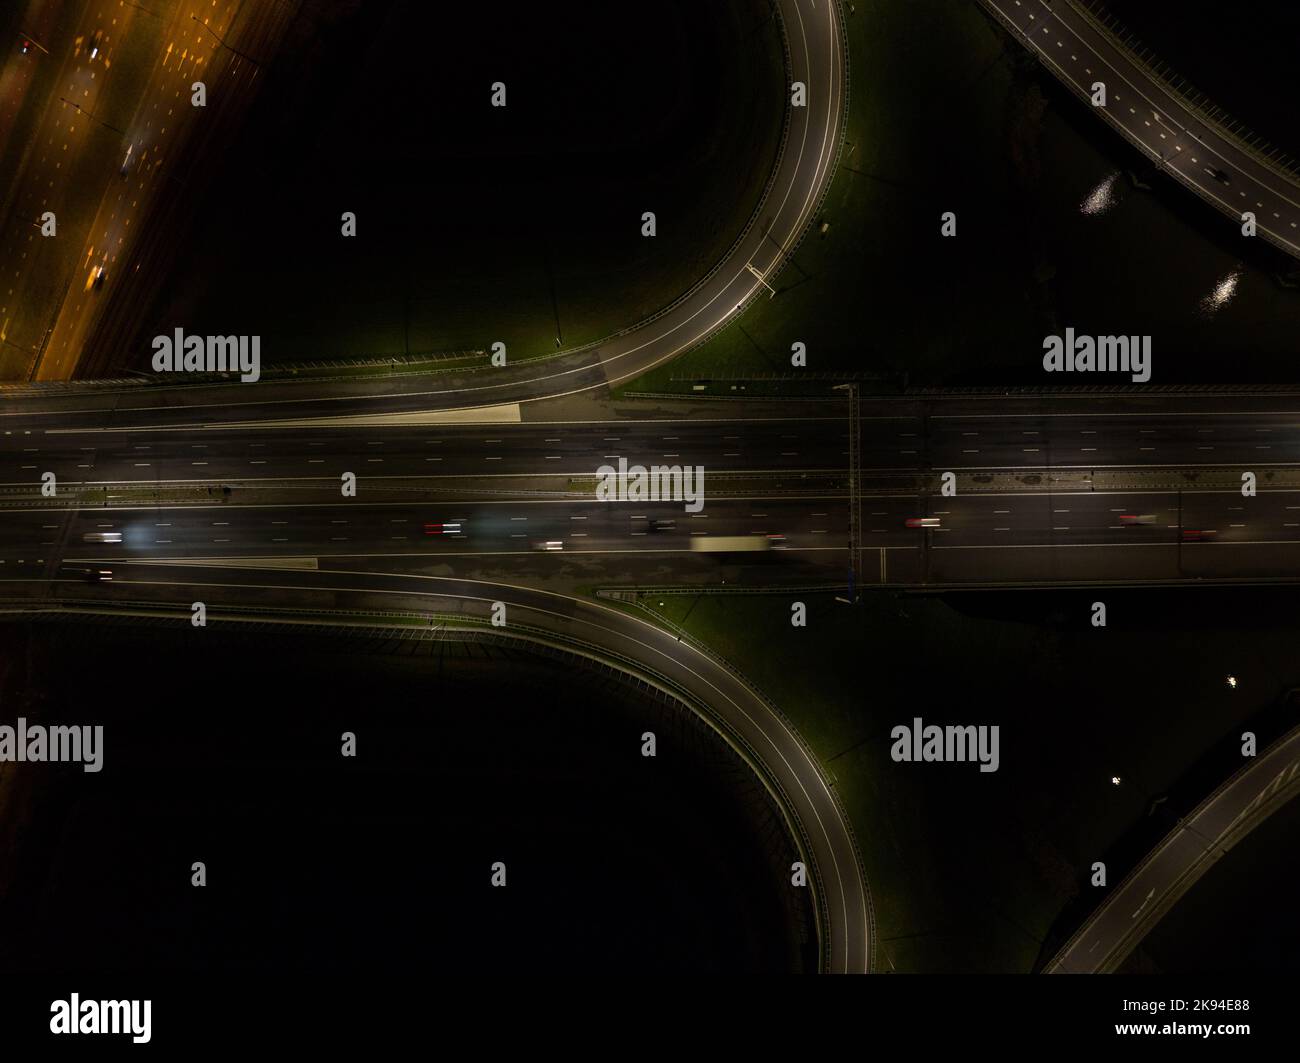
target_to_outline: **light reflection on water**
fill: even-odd
[[[1241,270],[1233,270],[1220,278],[1211,292],[1203,298],[1200,304],[1202,314],[1206,316],[1212,315],[1230,302],[1236,293],[1241,275]]]
[[[1080,213],[1089,216],[1097,216],[1105,213],[1118,202],[1116,186],[1120,174],[1117,170],[1109,175],[1091,191],[1080,206]]]

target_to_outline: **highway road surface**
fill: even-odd
[[[779,556],[752,560],[747,578],[840,581],[848,570],[847,417],[838,403],[760,410],[716,403],[671,416],[649,416],[636,403],[614,408],[609,417],[400,427],[171,427],[171,411],[132,410],[132,429],[94,428],[100,411],[30,413],[24,400],[0,414],[0,504],[19,509],[0,538],[0,564],[32,564],[85,528],[63,521],[65,501],[40,499],[41,474],[53,471],[67,498],[126,534],[108,555],[228,556],[255,551],[457,559],[467,565],[489,555],[528,554],[536,541],[563,540],[565,558],[547,559],[553,567],[603,555],[607,579],[625,578],[627,556],[688,555],[692,537],[747,534],[779,535]],[[862,422],[860,526],[865,580],[893,586],[1300,578],[1300,401],[1271,396],[1166,398],[1156,401],[1125,400],[1113,411],[1067,398],[1039,400],[1022,412],[983,413],[978,402],[878,401]],[[623,457],[634,463],[704,467],[707,475],[704,509],[691,515],[679,501],[603,506],[594,499],[596,469]],[[426,536],[425,522],[462,521],[453,536]],[[358,476],[358,497],[342,498],[337,484],[348,470]],[[956,474],[956,497],[939,494],[941,472]],[[1256,476],[1257,494],[1242,495],[1242,472]],[[933,528],[907,527],[916,517],[939,521]]]
[[[799,493],[797,478],[846,471],[848,426],[834,404],[782,416],[618,416],[600,421],[547,420],[537,400],[604,391],[696,345],[727,323],[776,276],[809,225],[833,173],[845,103],[845,52],[837,6],[812,0],[780,0],[792,78],[807,83],[809,106],[793,109],[779,164],[754,222],[727,258],[680,302],[654,318],[589,349],[491,371],[304,384],[275,380],[252,390],[229,386],[79,391],[11,403],[1,412],[0,503],[10,508],[0,540],[5,595],[31,600],[168,601],[183,605],[200,591],[219,609],[263,601],[303,608],[404,608],[480,615],[492,601],[505,601],[520,628],[562,637],[662,677],[714,719],[776,789],[815,870],[827,970],[868,971],[873,949],[870,899],[850,829],[819,765],[778,713],[728,668],[639,617],[565,592],[515,582],[546,582],[539,569],[590,563],[608,580],[630,556],[704,582],[717,577],[716,561],[690,556],[694,535],[770,534],[778,548],[729,565],[761,583],[836,577],[847,568],[847,496],[841,483]],[[1204,487],[1217,470],[1270,469],[1285,479],[1300,462],[1300,407],[1290,401],[1141,399],[1125,402],[886,403],[868,404],[864,436],[863,551],[879,554],[879,583],[1046,582],[1097,579],[1300,574],[1300,485],[1264,490],[1247,502],[1234,490]],[[1231,216],[1254,209],[1265,237],[1294,252],[1300,209],[1291,183],[1192,117],[1067,4],[990,2],[1068,83],[1085,88],[1100,74],[1110,87],[1108,118],[1175,176]],[[620,456],[639,461],[706,465],[712,478],[767,476],[750,491],[728,487],[694,517],[666,504],[611,507],[565,495],[565,484]],[[69,509],[39,497],[40,473],[49,470],[68,488],[87,484],[117,492],[234,485],[231,501],[142,503],[125,498]],[[303,424],[308,419],[355,414],[360,399],[366,412],[416,416],[433,409],[522,405],[509,424],[397,427]],[[414,497],[303,502],[344,466],[356,466],[363,483]],[[961,473],[966,490],[951,500],[935,494],[932,477],[944,469]],[[89,584],[81,567],[112,566],[113,582]],[[917,515],[940,519],[935,529],[905,527]],[[429,485],[431,476],[449,481],[453,495]],[[565,549],[539,553],[534,545],[554,540]],[[480,496],[500,476],[502,497]],[[121,542],[92,541],[106,532],[121,533]],[[76,329],[55,350],[75,349]],[[467,576],[494,565],[491,581]],[[290,567],[246,568],[247,560]],[[1215,537],[1186,541],[1187,529]]]
[[[1300,181],[1214,125],[1125,50],[1076,4],[1066,0],[979,0],[991,12],[1037,55],[1047,69],[1090,106],[1093,86],[1097,81],[1106,84],[1107,106],[1094,108],[1097,114],[1173,178],[1240,225],[1242,212],[1254,213],[1259,235],[1293,256],[1300,257]]]
[[[1106,896],[1104,901],[1044,969],[1046,973],[1112,973],[1186,891],[1257,824],[1292,798],[1300,787],[1300,728],[1295,729],[1241,769],[1177,825],[1147,857]]]
[[[197,597],[209,605],[209,623],[217,623],[222,607],[238,612],[253,597],[300,609],[420,612],[486,618],[494,601],[506,603],[507,628],[527,637],[568,641],[635,675],[648,675],[680,694],[718,728],[756,768],[789,816],[819,888],[818,918],[825,970],[836,974],[869,972],[874,947],[872,906],[850,826],[817,761],[783,716],[734,671],[645,619],[599,602],[524,587],[439,576],[378,573],[370,569],[319,571],[194,568],[144,564],[119,567],[112,588],[112,598],[171,602],[186,612]],[[104,585],[90,586],[74,576],[57,584],[54,598],[109,601]],[[5,595],[40,590],[39,584],[19,579],[0,584]]]
[[[612,382],[633,378],[703,341],[738,315],[751,298],[768,293],[764,281],[773,284],[813,219],[833,176],[847,103],[847,57],[839,5],[816,0],[776,0],[788,49],[788,82],[806,85],[806,105],[788,107],[788,124],[779,158],[757,211],[730,252],[683,297],[648,320],[582,350],[497,369],[451,375],[424,405],[487,405],[604,389]],[[126,139],[152,152],[152,162],[120,188],[115,169],[92,232],[98,234],[81,266],[83,275],[106,252],[111,267],[151,176],[166,136],[176,136],[175,122],[165,122],[153,111],[172,100],[178,74],[188,80],[193,62],[219,62],[231,66],[231,95],[246,94],[237,57],[218,47],[190,19],[190,4],[180,2],[170,9],[171,23],[157,40],[170,43],[153,74]],[[86,291],[74,276],[62,305],[71,322],[58,324],[48,345],[43,336],[17,338],[18,346],[42,351],[36,374],[42,380],[68,379],[100,301],[93,286]],[[239,7],[226,4],[216,13],[202,11],[219,30],[240,16]],[[90,77],[81,51],[64,59],[70,77]],[[82,19],[88,33],[97,24],[97,7]],[[57,123],[65,120],[54,103],[46,120]],[[84,118],[83,139],[101,130]],[[26,241],[29,227],[18,226],[12,239]],[[278,9],[268,2],[255,9],[262,13]],[[115,32],[115,45],[127,31],[125,25]]]
[[[816,875],[819,926],[827,971],[869,971],[875,950],[870,897],[851,830],[821,767],[776,709],[729,668],[645,620],[577,593],[578,585],[733,582],[760,587],[842,583],[848,568],[848,407],[838,402],[624,404],[608,399],[608,384],[640,375],[721,329],[775,277],[811,222],[834,170],[846,97],[846,59],[838,6],[820,0],[777,0],[789,46],[791,79],[808,84],[808,107],[793,108],[781,157],[757,217],[726,259],[677,305],[587,350],[476,372],[235,385],[72,389],[3,400],[0,429],[0,595],[24,602],[189,604],[199,593],[215,609],[392,610],[484,616],[492,601],[505,601],[520,633],[559,639],[662,681],[702,711],[746,754],[780,799]],[[1121,395],[865,399],[862,405],[861,549],[864,581],[891,586],[1010,585],[1300,578],[1300,394],[1192,395],[1130,391]],[[1267,237],[1293,251],[1300,208],[1278,174],[1194,122],[1175,97],[1161,95],[1068,4],[985,0],[1021,31],[1059,75],[1078,87],[1102,74],[1111,89],[1107,116],[1176,176],[1229,214],[1253,208]],[[644,464],[704,465],[709,476],[704,511],[690,515],[679,502],[599,504],[589,492],[596,469],[621,457]],[[765,535],[772,549],[740,559],[696,556],[690,540],[707,535]],[[1246,498],[1234,483],[1244,470],[1259,476],[1259,493]],[[336,485],[344,471],[358,474],[358,497],[344,498]],[[554,401],[574,396],[593,402],[585,417]],[[941,472],[958,474],[957,496],[939,494]],[[62,496],[41,495],[45,472],[55,472]],[[112,582],[89,582],[89,569],[111,568]],[[474,408],[440,423],[436,413]]]
[[[278,2],[246,6],[237,0],[199,4],[189,0],[161,0],[149,6],[108,0],[83,0],[57,7],[28,0],[29,31],[42,47],[9,50],[0,68],[0,138],[16,125],[21,109],[32,112],[33,127],[4,174],[8,187],[0,217],[0,253],[7,296],[0,298],[0,365],[9,377],[60,380],[72,377],[91,337],[107,315],[138,314],[143,298],[111,299],[129,267],[133,275],[150,250],[175,240],[177,226],[162,223],[156,208],[184,183],[185,165],[199,158],[195,145],[211,141],[213,127],[225,128],[253,98],[257,66],[220,42],[256,43],[264,55],[271,54],[292,15],[292,7]],[[200,112],[189,104],[190,85],[202,79],[212,95],[210,106]],[[37,227],[44,211],[55,213],[57,237],[45,239]]]
[[[408,427],[180,427],[150,423],[152,410],[131,410],[134,428],[97,429],[98,410],[29,412],[24,401],[5,409],[0,447],[0,504],[9,510],[0,532],[0,577],[5,597],[41,601],[184,601],[200,593],[232,608],[260,603],[307,609],[378,609],[415,598],[424,611],[457,611],[499,599],[529,612],[538,631],[563,623],[627,662],[652,666],[710,709],[772,778],[819,875],[828,970],[865,970],[871,954],[870,903],[849,832],[818,765],[771,706],[716,661],[709,670],[669,634],[576,594],[575,584],[738,581],[758,586],[843,581],[847,558],[846,419],[838,403],[737,415],[737,407],[691,407],[711,416],[645,416],[617,407],[610,418]],[[883,582],[1018,580],[1029,557],[1045,559],[1032,579],[1055,582],[1108,574],[1107,565],[1073,560],[1102,554],[1130,559],[1137,579],[1161,574],[1154,555],[1189,572],[1203,559],[1222,559],[1226,579],[1253,570],[1241,550],[1250,544],[1266,575],[1300,572],[1300,410],[1276,396],[1169,396],[1108,404],[1067,398],[1003,401],[995,414],[978,400],[876,402],[862,424],[865,481],[897,486],[862,497],[864,549],[892,557],[877,573]],[[694,516],[675,503],[602,505],[588,493],[596,467],[622,456],[646,463],[704,464],[723,488]],[[691,553],[690,538],[714,534],[779,536],[762,556],[720,560]],[[40,498],[40,472],[55,470],[65,491],[107,488],[112,497],[97,506]],[[1245,461],[1277,479],[1249,500],[1231,483]],[[361,497],[344,500],[332,481],[346,465],[360,469]],[[954,499],[937,495],[935,475],[949,465],[958,472],[962,490]],[[129,497],[137,491],[203,491],[205,497],[155,502]],[[1217,531],[1218,541],[1184,542],[1178,533],[1192,525]],[[907,519],[921,514],[941,519],[935,529],[907,528]],[[110,567],[112,583],[88,583],[89,569]],[[536,551],[538,542],[562,541],[560,552]]]
[[[332,610],[475,611],[498,599],[517,609],[539,633],[560,630],[622,662],[666,676],[748,751],[781,798],[816,872],[827,970],[866,970],[872,954],[871,903],[850,830],[820,766],[774,709],[741,678],[650,623],[580,595],[579,586],[739,583],[751,586],[842,583],[847,566],[846,409],[835,402],[801,407],[693,406],[694,415],[615,405],[602,418],[392,427],[176,427],[167,411],[131,410],[129,426],[105,430],[95,409],[32,409],[25,401],[9,403],[0,418],[0,592],[26,602],[162,602]],[[1167,396],[1115,401],[1050,398],[987,400],[880,400],[863,408],[864,483],[862,503],[864,552],[881,555],[877,581],[897,585],[1116,578],[1185,578],[1208,571],[1217,578],[1300,576],[1300,399],[1281,396]],[[592,495],[596,468],[621,456],[647,463],[704,464],[721,489],[693,516],[678,503],[597,503]],[[692,554],[688,542],[697,534],[780,535],[779,545],[757,557],[720,559]],[[1259,469],[1262,490],[1249,500],[1232,483],[1247,460]],[[343,499],[335,483],[343,465],[359,469],[360,496]],[[955,498],[937,494],[937,473],[951,464],[963,488]],[[40,473],[57,473],[66,498],[40,496]],[[1213,523],[1218,541],[1183,542],[1180,531]],[[920,514],[940,518],[938,529],[907,528],[906,520]],[[87,569],[111,568],[112,582],[90,583]],[[85,488],[104,492],[108,504],[74,499]],[[532,548],[554,538],[565,547],[553,553]]]

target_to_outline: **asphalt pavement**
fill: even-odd
[[[1065,0],[980,0],[1028,48],[1055,77],[1090,104],[1096,83],[1106,87],[1106,105],[1093,108],[1097,114],[1170,176],[1240,226],[1243,211],[1255,215],[1259,237],[1300,258],[1300,178],[1226,132],[1138,60],[1080,6]]]
[[[1194,809],[1119,883],[1108,891],[1103,902],[1045,967],[1047,973],[1112,973],[1185,893],[1253,827],[1294,796],[1300,785],[1300,728],[1296,728],[1251,761]]]

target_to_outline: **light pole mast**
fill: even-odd
[[[860,424],[858,384],[852,382],[836,386],[836,390],[845,390],[849,401],[849,525],[850,581],[849,600],[856,602],[861,579],[860,506]]]

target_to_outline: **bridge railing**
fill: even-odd
[[[775,806],[775,811],[799,846],[812,875],[818,897],[814,909],[819,929],[820,960],[824,968],[829,952],[829,900],[820,866],[812,859],[813,847],[808,829],[795,812],[791,797],[748,740],[704,702],[667,674],[635,658],[566,633],[514,622],[505,628],[494,628],[486,618],[464,613],[288,608],[269,606],[239,606],[221,610],[222,619],[268,629],[311,629],[323,624],[343,636],[373,636],[377,630],[390,637],[428,641],[456,641],[502,646],[526,643],[529,648],[556,660],[595,665],[646,693],[679,706],[713,729],[758,777]],[[188,623],[190,614],[184,607],[141,601],[136,602],[67,598],[56,599],[0,598],[0,614],[19,614],[30,620],[53,622],[93,619],[103,622],[159,624]],[[752,683],[750,687],[789,729],[816,764],[816,757],[785,717]],[[748,683],[735,668],[687,636],[688,641],[718,666]],[[833,789],[831,794],[852,837],[852,827]],[[875,939],[875,920],[873,907],[869,912],[873,952]],[[852,839],[860,870],[866,882],[857,841]]]
[[[360,378],[360,374],[347,370],[372,370],[374,375],[426,375],[459,371],[465,367],[435,368],[442,363],[472,359],[488,359],[487,351],[479,349],[430,351],[396,355],[365,354],[341,359],[317,359],[264,365],[260,367],[261,379],[269,380],[311,379],[318,382]],[[195,372],[182,375],[139,371],[130,376],[77,380],[0,382],[0,395],[35,396],[82,389],[110,389],[166,386],[195,388],[237,381],[240,375],[238,369],[225,372]]]
[[[1270,144],[1223,108],[1211,102],[1209,96],[1175,71],[1138,37],[1105,8],[1104,0],[1066,0],[1102,33],[1123,49],[1153,77],[1182,98],[1185,104],[1221,135],[1232,140],[1245,152],[1286,179],[1300,185],[1300,161]]]
[[[1103,972],[1122,960],[1141,940],[1151,925],[1180,899],[1203,872],[1206,866],[1240,841],[1242,837],[1293,797],[1300,786],[1300,761],[1293,757],[1272,779],[1268,788],[1262,792],[1215,838],[1209,839],[1197,832],[1201,847],[1195,862],[1183,868],[1179,876],[1157,901],[1144,922],[1129,929],[1120,944],[1122,949],[1103,958]],[[1048,974],[1061,970],[1066,958],[1083,940],[1111,899],[1117,897],[1125,887],[1142,873],[1177,836],[1186,831],[1195,831],[1195,820],[1273,751],[1284,748],[1300,736],[1300,726],[1285,733],[1253,760],[1249,759],[1178,821],[1177,825],[1132,867],[1042,968]]]
[[[1153,162],[1159,169],[1197,196],[1214,210],[1236,219],[1235,213],[1175,167],[1167,167],[1159,154],[1132,133],[1105,108],[1095,108],[1105,122],[1141,154]],[[1233,133],[1211,117],[1208,111],[1187,100],[1186,105],[1224,137],[1271,171],[1292,184],[1298,184],[1296,175],[1252,146],[1237,133]],[[987,12],[1046,65],[1057,66],[1051,56],[1030,36],[1001,12],[991,0],[977,0]],[[1072,0],[1063,0],[1107,37],[1114,45],[1141,67],[1143,62],[1120,39],[1089,11]],[[1261,224],[1256,232],[1259,237],[1289,255],[1297,255],[1297,245]],[[1091,105],[1090,95],[1071,79],[1062,75],[1057,80],[1084,103]],[[1177,88],[1153,71],[1152,75],[1172,92],[1183,98]]]
[[[875,955],[877,940],[877,924],[873,898],[869,887],[865,864],[852,820],[844,806],[834,782],[834,777],[797,727],[760,686],[734,664],[675,621],[649,608],[644,599],[618,598],[616,592],[597,592],[604,597],[620,601],[624,606],[637,609],[674,633],[683,642],[736,678],[753,692],[782,724],[803,750],[807,758],[830,776],[826,788],[833,801],[850,840],[858,872],[864,885],[870,947],[868,957],[868,970],[875,970]],[[844,588],[842,583],[838,587],[812,586],[804,589],[822,593]],[[750,588],[739,593],[773,593],[769,588]],[[717,592],[736,592],[735,588],[719,588]],[[779,588],[785,592],[790,593],[791,588]],[[693,589],[685,593],[698,593]]]

